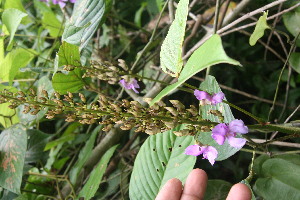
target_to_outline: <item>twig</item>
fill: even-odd
[[[214,21],[213,30],[214,35],[217,31],[218,27],[218,22],[220,7],[220,0],[216,0],[216,3],[215,16],[214,20],[215,19]]]
[[[214,34],[216,34],[218,27],[218,22],[220,7],[220,0],[216,0],[215,16],[214,18],[213,33]],[[210,72],[211,66],[208,66],[206,70],[206,78],[207,78]]]
[[[142,50],[142,51],[138,53],[137,58],[131,68],[131,71],[136,67],[142,56],[146,51],[148,48],[152,43],[156,32],[160,21],[162,16],[163,12],[165,9],[167,5],[169,0],[167,0],[162,9],[162,11],[161,11],[155,27],[149,40],[149,41],[146,45]]]
[[[224,36],[230,33],[238,31],[249,27],[254,26],[258,23],[256,22],[254,22],[252,23],[238,27],[222,33],[220,33],[220,36]],[[300,6],[300,3],[299,3],[295,5],[278,13],[267,18],[267,20],[270,20],[276,18],[276,17],[288,12]]]
[[[278,0],[274,2],[273,2],[262,7],[251,12],[244,15],[238,19],[229,24],[218,31],[217,33],[221,33],[227,30],[232,28],[232,27],[250,17],[260,13],[272,7],[282,3],[283,2],[288,1],[286,0]]]
[[[269,46],[261,40],[259,38],[258,42],[261,44],[271,52],[277,57],[284,63],[285,63],[285,59],[278,54],[274,49]],[[248,36],[252,36],[251,35],[249,32],[242,30],[240,30],[239,32],[244,34]]]
[[[232,0],[226,0],[225,8],[223,13],[220,19],[221,19],[218,24],[218,29],[220,29],[221,28],[225,17],[229,6],[231,1]]]
[[[173,0],[169,0],[168,5],[169,15],[169,19],[170,23],[172,23],[174,19],[174,13]]]
[[[260,8],[253,11],[247,14],[232,22],[226,26],[217,31],[217,35],[218,34],[222,35],[222,33],[231,28],[242,21],[251,17],[254,15],[255,15],[262,12],[267,9],[277,5],[283,2],[288,1],[286,0],[278,0]],[[208,39],[209,39],[211,35],[213,32],[211,29],[206,35],[205,37],[204,37],[190,49],[187,53],[183,58],[183,60],[186,59],[197,49]],[[241,11],[250,1],[251,0],[245,0],[240,3],[235,10]],[[224,23],[225,25],[230,21],[232,16],[231,15],[227,18],[225,18]],[[241,3],[241,6],[238,6],[240,5]],[[235,15],[236,14],[232,15],[235,16]]]
[[[250,0],[243,0],[243,1],[239,3],[235,10],[233,10],[232,14],[225,17],[224,21],[224,25],[228,24],[231,21],[245,8],[248,3],[250,3]],[[213,32],[211,29],[202,39],[198,42],[183,56],[183,60],[187,59],[193,52],[197,49],[210,37]]]
[[[299,110],[300,106],[300,103],[298,106],[290,115],[284,122],[285,123],[287,123],[294,114]],[[270,140],[272,140],[278,133],[278,131],[275,132],[271,135]]]
[[[269,144],[273,145],[282,146],[291,147],[300,148],[300,144],[287,142],[275,141],[267,140],[267,141],[271,141]],[[266,142],[266,140],[264,139],[252,139],[253,142],[258,143],[262,143]]]
[[[202,19],[202,15],[197,15],[197,20],[196,20],[192,29],[192,31],[190,35],[184,40],[184,43],[182,49],[183,55],[185,52],[185,50],[190,40],[195,36],[200,25],[200,23],[201,25],[203,21]]]
[[[274,32],[274,29],[273,30],[272,28],[270,35],[268,37],[267,44],[269,47],[270,42]],[[274,21],[272,25],[273,28],[275,27],[277,23],[279,20],[278,21],[279,17],[280,16],[277,16]],[[282,7],[283,4],[280,4],[278,8],[277,14],[278,13],[281,11]],[[265,49],[264,56],[265,61],[266,59],[267,53],[267,49]]]
[[[283,72],[285,68],[288,63],[288,61],[295,47],[297,39],[298,39],[300,32],[299,32],[294,40],[289,52],[288,56],[284,64],[284,66],[283,66],[279,76],[277,85],[274,97],[273,103],[268,115],[268,121],[269,121],[271,114],[274,109],[276,100],[277,100],[278,90],[279,90],[279,86]]]
[[[281,112],[278,118],[278,121],[280,121],[286,109],[287,105],[288,98],[289,94],[290,83],[292,71],[292,69],[290,65],[288,67],[288,77],[286,85],[286,90],[285,94],[284,107],[283,107]]]

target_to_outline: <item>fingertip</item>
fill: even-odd
[[[164,200],[166,199],[171,200],[175,200],[180,199],[180,197],[182,193],[182,185],[181,181],[176,178],[171,178],[173,179],[168,180],[162,188],[157,196],[155,200]]]
[[[226,200],[251,200],[252,194],[248,186],[242,183],[238,183],[238,184],[233,185],[229,192],[228,196],[227,196]]]

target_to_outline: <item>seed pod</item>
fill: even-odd
[[[175,108],[177,108],[178,111],[182,111],[186,108],[185,107],[180,101],[176,100],[170,100],[170,101]]]
[[[36,115],[40,110],[37,109],[33,111],[29,114],[33,115]]]
[[[196,107],[194,105],[190,105],[190,108],[189,109],[185,109],[193,115],[193,116],[197,116],[198,115],[198,111]]]
[[[27,100],[23,97],[17,97],[18,100],[22,101],[26,101]]]
[[[48,98],[48,92],[47,91],[43,89],[42,92],[42,93],[44,96],[44,97]]]
[[[26,97],[26,96],[23,91],[18,91],[18,94],[22,97]]]
[[[169,111],[173,116],[178,116],[179,113],[178,112],[175,108],[171,107],[165,107],[165,109]]]
[[[68,91],[69,92],[67,92],[70,99],[73,99],[73,94],[72,93]]]
[[[30,94],[28,94],[32,97],[35,97],[36,96],[36,92],[31,88],[28,90],[30,90]]]
[[[54,97],[55,95],[56,99],[60,99],[60,94],[58,92],[54,92]]]
[[[24,108],[23,113],[25,114],[29,113],[31,109],[28,105],[24,105]]]
[[[177,131],[173,131],[174,134],[179,137],[184,136],[190,135],[190,131],[187,129],[182,129],[184,130]]]
[[[39,97],[39,98],[42,102],[43,103],[47,102],[47,99],[44,97]]]
[[[122,99],[122,103],[123,101],[122,105],[123,107],[128,108],[130,107],[130,102],[126,99]]]

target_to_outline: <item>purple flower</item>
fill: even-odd
[[[221,123],[215,126],[212,130],[212,137],[219,145],[223,145],[226,139],[227,139],[229,144],[233,147],[238,148],[240,148],[244,146],[246,142],[246,140],[242,138],[235,138],[236,134],[239,133],[244,134],[248,133],[248,128],[244,123],[242,120],[235,119],[228,124],[230,125],[224,124],[226,123]]]
[[[136,89],[136,88],[140,88],[140,87],[137,82],[137,80],[133,78],[130,82],[126,82],[125,79],[120,80],[120,84],[125,88],[128,89],[132,89],[135,93],[139,93]]]
[[[198,100],[205,100],[213,105],[216,105],[217,103],[221,103],[224,98],[224,94],[223,92],[219,92],[212,95],[211,95],[204,91],[195,90],[194,93],[194,94]]]
[[[77,1],[75,0],[70,0],[71,3],[75,3]]]
[[[210,146],[205,146],[193,145],[189,145],[185,150],[185,154],[188,155],[198,156],[202,154],[203,154],[203,159],[208,159],[212,166],[215,162],[216,157],[217,158],[218,153],[216,149],[214,147]]]
[[[69,1],[67,0],[52,0],[53,4],[56,4],[54,5],[58,4],[60,4],[58,5],[62,8],[65,7],[66,3],[65,2]]]

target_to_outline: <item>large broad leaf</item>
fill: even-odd
[[[105,4],[104,0],[77,0],[75,4],[73,12],[71,17],[69,21],[66,25],[62,38],[62,40],[75,45],[80,46],[80,49],[84,48],[87,44],[97,29],[99,25],[105,10]]]
[[[18,48],[16,49],[15,49],[6,55],[6,56],[2,62],[0,62],[0,71],[1,71],[0,75],[0,79],[2,79],[2,81],[6,81],[10,83],[11,85],[20,68],[24,67],[29,64],[29,63],[35,56],[36,52],[30,49],[26,49]]]
[[[260,17],[257,23],[254,31],[251,35],[249,39],[249,44],[252,46],[254,46],[256,43],[264,34],[265,29],[270,29],[270,28],[267,24],[267,17],[268,13],[266,12],[264,12],[263,16]]]
[[[183,63],[182,58],[182,44],[184,39],[186,23],[188,11],[188,6],[189,0],[181,0],[178,4],[177,10],[176,13],[175,18],[171,25],[167,35],[161,47],[160,58],[162,70],[167,73],[174,77],[178,77],[182,68]]]
[[[71,71],[67,74],[60,73],[56,73],[53,77],[52,81],[52,85],[54,89],[54,90],[62,94],[66,94],[68,91],[73,93],[78,91],[79,90],[84,86],[84,82],[82,78],[82,71],[78,68],[74,69],[76,70]]]
[[[261,159],[261,161],[256,163],[260,165],[259,167],[255,167],[260,169],[259,174],[259,178],[256,180],[254,188],[256,192],[266,200],[281,199],[300,199],[300,181],[299,177],[300,173],[300,155],[293,154],[295,155],[285,155],[277,156],[274,158]]]
[[[9,32],[10,36],[10,38],[8,46],[9,46],[11,42],[20,23],[23,17],[27,16],[27,14],[17,9],[13,8],[8,8],[10,9],[5,9],[2,15],[2,21],[6,28]]]
[[[133,171],[131,177],[129,190],[130,200],[153,200],[156,196],[163,185],[171,178],[177,178],[183,182],[184,182],[189,172],[193,169],[197,157],[185,155],[184,151],[187,146],[194,144],[194,138],[191,136],[178,137],[170,131],[161,133],[151,136],[145,141],[140,150],[135,161]],[[177,131],[180,129],[178,128],[172,130]]]
[[[89,139],[86,143],[84,147],[80,152],[78,158],[78,159],[72,168],[69,174],[70,179],[71,183],[75,185],[76,182],[79,174],[84,165],[90,156],[92,152],[96,138],[97,135],[102,126],[100,124],[98,127],[94,129]]]
[[[116,146],[111,147],[102,157],[98,165],[92,172],[87,182],[79,193],[78,198],[82,197],[86,200],[88,200],[92,198],[95,194],[98,189],[104,173],[107,167],[109,161],[116,149],[118,145],[114,145]]]
[[[16,193],[20,193],[20,188],[22,179],[26,148],[27,146],[27,141],[26,128],[19,124],[17,124],[5,130],[0,134],[0,153],[1,151],[0,160],[0,186],[12,192]]]
[[[213,146],[216,148],[218,152],[218,156],[216,160],[222,160],[226,159],[234,154],[241,149],[239,148],[235,148],[229,145],[227,141],[222,145],[217,144],[213,138],[211,136],[211,132],[201,132],[198,138],[201,143],[207,145]],[[224,117],[224,123],[228,123],[234,120],[234,116],[233,116],[230,108],[227,104],[223,103],[219,103],[216,105],[206,105],[200,106],[200,110],[203,119],[207,119],[213,122],[219,122],[220,124],[219,118],[209,113],[210,110],[217,110],[221,112]],[[200,89],[209,93],[216,93],[221,91],[221,90],[217,82],[213,76],[208,76],[206,80],[200,85]],[[240,137],[240,134],[237,134],[237,137]]]
[[[232,59],[227,56],[223,48],[221,39],[219,35],[215,34],[209,39],[193,53],[187,62],[182,71],[179,77],[177,82],[163,89],[152,101],[150,105],[152,105],[160,100],[165,96],[172,92],[173,91],[191,77],[195,75],[197,73],[210,66],[221,63],[226,63],[235,65],[239,65],[241,64],[237,61]]]

